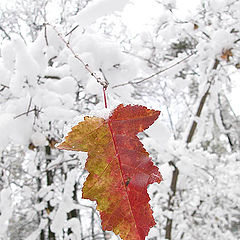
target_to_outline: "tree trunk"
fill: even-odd
[[[80,210],[74,209],[68,213],[67,214],[67,218],[68,220],[72,218],[79,218],[79,211]],[[73,199],[76,203],[77,201],[77,183],[74,184]],[[73,233],[70,227],[68,230],[68,235],[71,235],[69,234]]]
[[[47,186],[49,186],[53,184],[53,179],[54,175],[53,170],[47,170],[46,175],[47,173]],[[52,220],[49,217],[48,220],[48,240],[55,240],[55,233],[52,232],[50,227],[51,225]],[[48,166],[51,162],[51,150],[50,146],[46,146],[45,148],[46,158],[46,165]],[[55,208],[51,206],[50,201],[48,201],[47,204],[47,211],[50,215],[53,210]]]
[[[169,194],[168,205],[168,210],[173,213],[174,209],[173,211],[174,201],[174,197],[176,193],[177,182],[179,173],[179,171],[178,169],[172,160],[171,162],[170,160],[169,165],[174,167],[174,169],[172,177],[171,186],[170,185],[171,193]],[[171,235],[172,231],[172,218],[167,218],[166,229],[165,239],[172,239]]]
[[[40,190],[42,186],[42,182],[40,177],[38,177],[37,180],[37,188],[38,192]],[[39,223],[40,223],[44,213],[43,213],[42,209],[39,213],[38,211],[38,219]],[[40,240],[45,240],[45,232],[42,228],[40,235]],[[40,161],[37,166],[37,170],[40,171]],[[38,202],[40,203],[42,202],[42,198],[38,198]]]
[[[173,163],[175,162],[170,161],[169,164],[170,165],[174,167],[174,170],[172,175],[171,186],[170,185],[171,192],[169,195],[168,203],[168,207],[169,211],[173,212],[174,202],[174,197],[176,194],[177,184],[179,172],[179,170],[175,164]],[[205,93],[202,97],[199,104],[197,111],[195,116],[200,117],[202,110],[204,106],[211,87],[211,83],[210,81],[208,88]],[[173,222],[172,218],[167,218],[166,227],[165,239],[167,239],[171,240],[172,238],[172,222]],[[194,120],[190,129],[186,142],[187,144],[191,142],[197,126],[197,122]],[[219,64],[219,60],[217,59],[216,58],[212,69],[215,70],[216,70]]]

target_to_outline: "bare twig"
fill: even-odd
[[[142,79],[138,81],[131,81],[124,83],[116,85],[111,88],[114,88],[124,86],[130,84],[138,84],[146,81],[166,71],[174,67],[188,59],[196,53],[193,53],[191,54],[179,61],[173,64],[168,67],[157,72],[153,74],[148,77]]]
[[[6,88],[10,89],[8,88],[10,87],[3,84],[0,84],[0,86],[2,86],[2,88],[0,90],[0,92],[4,90]]]
[[[65,36],[66,37],[69,35],[79,27],[79,25],[76,25],[75,27],[68,32]]]
[[[99,68],[100,73],[101,72],[104,79],[107,84],[108,86],[109,84],[109,83],[106,77],[106,76],[103,71],[102,68]]]
[[[123,53],[125,53],[129,55],[133,56],[137,58],[147,62],[152,65],[153,65],[158,68],[160,68],[160,66],[154,62],[147,58],[145,58],[141,56],[135,54],[127,51],[123,51]]]
[[[37,114],[41,111],[39,110],[35,107],[33,109],[29,110],[14,117],[14,119],[16,119],[24,115],[26,115],[26,116],[31,112],[35,112],[35,114]]]
[[[32,98],[31,96],[29,103],[26,115],[28,116],[29,111],[32,103]]]
[[[52,24],[46,23],[45,25],[51,26],[55,32],[56,32],[59,37],[64,43],[66,46],[77,60],[80,62],[91,75],[91,76],[95,78],[98,83],[102,85],[104,89],[107,89],[108,85],[108,82],[104,81],[99,77],[98,78],[97,74],[92,71],[87,63],[84,62],[74,51],[71,47],[69,43],[65,40],[61,33],[58,32],[55,26],[50,25]]]
[[[0,26],[0,30],[3,31],[6,36],[10,41],[11,39],[11,37],[9,35],[2,26]]]
[[[47,28],[45,23],[44,26],[44,35],[47,47],[49,45],[47,35]]]
[[[57,80],[62,79],[58,76],[55,76],[45,75],[44,78],[49,79],[59,79]]]

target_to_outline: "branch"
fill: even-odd
[[[40,109],[39,111],[36,107],[36,105],[33,109],[29,110],[28,110],[25,112],[18,115],[13,118],[16,119],[24,115],[29,116],[27,115],[31,112],[34,112],[35,114],[36,115],[42,111]]]
[[[101,78],[97,76],[97,74],[92,71],[87,63],[84,62],[74,51],[71,47],[69,43],[65,40],[61,33],[59,33],[56,29],[56,27],[51,25],[52,24],[46,23],[44,24],[47,25],[53,28],[53,29],[57,34],[59,37],[70,51],[73,55],[85,68],[91,75],[91,76],[95,78],[98,83],[102,85],[104,89],[108,89],[107,88],[109,84],[108,82],[102,80]]]
[[[69,35],[79,27],[79,25],[76,25],[73,29],[68,32],[65,36],[66,37]]]
[[[44,34],[46,45],[49,46],[49,44],[47,34],[47,28],[45,23],[44,25]]]
[[[0,84],[0,86],[2,86],[2,88],[0,90],[0,92],[4,90],[6,88],[10,89],[8,88],[10,87],[3,84]]]
[[[148,62],[149,64],[153,65],[158,68],[160,68],[160,66],[154,62],[147,58],[141,57],[143,56],[136,55],[136,54],[125,51],[122,52],[125,53],[129,55],[133,56],[144,61]]]
[[[6,36],[10,41],[11,39],[11,38],[8,33],[4,30],[2,26],[0,26],[0,30],[3,31]]]
[[[146,81],[166,71],[174,67],[188,59],[195,54],[195,52],[191,54],[179,61],[173,64],[168,67],[157,72],[153,74],[148,77],[142,79],[138,81],[131,81],[124,83],[116,85],[111,88],[114,88],[124,86],[130,84],[138,84]]]
[[[171,187],[170,185],[171,193],[169,194],[168,205],[168,210],[172,212],[173,212],[173,206],[174,204],[173,199],[176,194],[177,181],[178,181],[179,170],[173,161],[169,161],[169,165],[174,167],[173,175],[172,176]],[[167,218],[166,228],[165,239],[173,239],[171,238],[172,228],[172,218]]]
[[[197,111],[195,116],[198,117],[200,117],[203,107],[205,103],[211,87],[211,82],[208,87],[208,88],[205,93],[202,97],[199,104]],[[197,126],[197,122],[194,120],[190,129],[186,142],[187,144],[191,142]],[[215,70],[216,70],[219,64],[219,60],[217,59],[215,59],[215,61],[214,65],[212,69]]]

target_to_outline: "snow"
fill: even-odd
[[[13,71],[15,63],[16,51],[14,50],[13,43],[9,41],[7,41],[5,40],[2,45],[1,48],[1,55],[5,66],[9,71]]]
[[[54,217],[53,222],[51,226],[51,230],[57,234],[61,235],[63,229],[66,223],[67,217],[67,213],[76,208],[76,204],[73,203],[73,199],[72,199],[75,181],[76,181],[78,175],[78,171],[76,168],[68,173],[66,182],[65,183],[64,191],[62,197],[62,201],[61,201],[57,212]],[[76,229],[76,225],[72,225],[74,226],[72,230],[77,230],[78,233],[79,231],[78,227],[77,229]],[[73,222],[70,222],[70,224],[73,224]]]
[[[214,52],[216,54],[222,54],[223,51],[228,49],[232,48],[234,40],[234,36],[228,31],[224,29],[219,29],[212,33],[211,38],[211,48]]]
[[[13,115],[8,113],[1,113],[0,118],[0,130],[1,134],[0,143],[0,152],[1,152],[6,148],[10,141],[10,138],[9,133],[10,133],[12,128],[11,126],[13,122]]]
[[[45,135],[39,132],[36,132],[32,134],[31,139],[31,140],[35,147],[36,146],[45,146],[47,143]]]
[[[27,237],[26,240],[36,240],[39,236],[41,232],[41,230],[45,228],[47,226],[48,220],[49,219],[41,219],[40,225],[39,225],[38,229],[33,232],[31,233],[33,234],[29,234],[31,235]]]
[[[25,77],[27,81],[28,81],[29,85],[34,86],[36,85],[37,76],[40,75],[40,69],[38,64],[32,56],[33,55],[29,54],[23,39],[18,36],[14,36],[12,41],[14,48],[16,52],[16,69],[17,69],[16,73],[16,77],[19,81],[23,81]]]
[[[88,115],[89,116],[93,116],[105,119],[108,119],[114,109],[114,108],[109,107],[107,108],[101,108],[92,110]]]
[[[80,27],[86,27],[91,24],[93,23],[99,18],[112,13],[116,11],[121,11],[124,7],[129,1],[130,0],[120,0],[116,1],[108,0],[99,0],[91,2],[90,2],[85,9],[80,12],[74,19],[77,22]]]
[[[191,1],[175,0],[163,0],[160,4],[153,0],[122,0],[118,1],[104,0],[95,0],[89,2],[86,8],[73,18],[73,26],[80,25],[73,33],[65,37],[76,54],[102,79],[107,78],[109,86],[106,92],[108,108],[104,107],[102,86],[87,72],[84,65],[75,58],[51,26],[47,26],[47,45],[43,28],[34,42],[30,43],[28,37],[23,41],[21,37],[11,34],[12,40],[4,40],[1,47],[0,68],[0,83],[8,87],[0,87],[0,148],[1,154],[0,173],[3,184],[0,194],[0,239],[11,238],[12,230],[19,226],[25,231],[35,229],[29,237],[23,236],[28,240],[38,239],[42,228],[47,230],[48,218],[53,219],[51,229],[61,238],[78,239],[82,235],[87,238],[91,224],[91,208],[97,205],[87,200],[80,200],[82,191],[78,190],[78,205],[73,198],[73,189],[75,182],[80,189],[87,176],[84,166],[87,156],[86,152],[59,151],[51,147],[50,163],[46,162],[45,146],[52,137],[59,142],[68,131],[86,116],[94,116],[107,119],[118,104],[139,103],[162,111],[158,120],[140,136],[144,145],[159,168],[164,180],[161,184],[151,185],[148,189],[151,199],[151,204],[157,224],[149,233],[150,238],[158,237],[163,239],[166,216],[173,218],[173,238],[178,239],[183,232],[186,239],[235,239],[230,232],[221,233],[221,227],[225,232],[225,226],[230,226],[236,214],[235,210],[239,203],[238,173],[239,165],[238,137],[239,93],[239,70],[235,66],[239,61],[239,42],[234,43],[239,37],[239,33],[232,33],[231,29],[239,30],[239,3],[212,0],[205,4],[206,9],[193,16],[199,1],[186,5],[181,17],[182,4]],[[164,69],[184,58],[187,53],[179,53],[175,58],[171,53],[171,44],[187,38],[198,45],[193,49],[186,49],[188,55],[193,50],[196,54],[180,64],[140,85],[125,85],[119,88],[114,86],[143,76],[147,76],[159,71],[158,66],[154,67],[145,59],[149,58]],[[226,120],[230,129],[225,129],[220,115],[218,95],[223,93],[228,96],[232,87],[234,92],[236,117],[226,106]],[[168,205],[172,175],[175,168],[168,163],[174,161],[179,170],[176,195],[174,199],[173,214]],[[199,103],[208,86],[208,82],[213,80],[212,87],[200,117],[196,119],[195,114]],[[190,144],[186,144],[186,137],[194,119],[198,124],[193,140]],[[80,210],[82,225],[77,218],[68,219],[67,213],[74,209]],[[54,170],[54,183],[47,187],[46,170]],[[233,55],[228,62],[220,57],[226,49],[232,49]],[[232,150],[229,145],[226,132],[233,138],[236,149]],[[101,232],[98,214],[94,223],[94,230]],[[47,201],[55,208],[48,216],[46,211]],[[189,92],[189,83],[194,83],[196,91],[192,96]],[[220,60],[219,69],[212,71],[215,58]],[[73,232],[71,236],[62,236],[69,226]],[[65,26],[57,25],[58,32],[64,32],[69,23]],[[170,122],[166,110],[167,106],[172,121],[173,129],[169,128]],[[33,143],[38,149],[28,149],[29,143]],[[97,100],[95,105],[88,100],[89,96]],[[41,190],[35,183],[41,178]],[[37,214],[41,219],[40,224],[36,224]],[[54,57],[53,64],[49,66],[49,59]],[[27,217],[23,220],[19,217],[22,213]],[[187,74],[185,80],[179,73]],[[34,225],[25,227],[27,221]],[[193,28],[194,23],[198,24],[198,29]],[[191,216],[196,209],[197,216]],[[59,6],[53,15],[60,11]],[[134,55],[123,53],[123,50]],[[200,200],[204,200],[200,208]],[[195,221],[203,221],[199,225]],[[50,8],[56,3],[50,3]],[[122,10],[122,14],[115,13]],[[231,106],[233,100],[229,98]]]
[[[0,84],[2,84],[6,86],[10,85],[9,84],[10,76],[10,71],[7,70],[1,62],[0,63],[0,74],[1,78],[0,80]]]
[[[45,118],[51,120],[49,121],[60,120],[69,120],[73,118],[77,115],[77,112],[76,112],[72,110],[64,109],[60,107],[54,106],[49,106],[51,107],[46,107],[44,111],[44,116]]]
[[[47,80],[46,81],[46,87],[50,90],[60,94],[74,94],[75,90],[76,92],[77,84],[73,77],[67,76],[68,77],[64,77],[56,81],[52,81],[51,79]]]
[[[160,117],[156,120],[152,126],[150,126],[145,132],[150,138],[152,142],[153,139],[156,143],[153,145],[158,145],[159,147],[157,148],[163,148],[167,146],[168,145],[168,141],[171,135],[169,130],[162,122],[161,115],[160,113]]]
[[[11,189],[9,188],[4,188],[0,193],[0,226],[1,224],[0,233],[0,238],[5,239],[6,239],[7,235],[6,233],[8,226],[8,222],[10,219],[12,215],[13,209],[12,204]]]

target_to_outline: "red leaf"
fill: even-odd
[[[147,128],[159,117],[160,111],[150,110],[142,106],[127,106],[119,105],[107,120],[95,117],[85,117],[84,121],[75,126],[68,135],[63,143],[57,147],[61,149],[81,151],[88,151],[88,157],[86,165],[89,174],[83,188],[83,198],[97,201],[97,208],[100,212],[103,230],[112,230],[124,240],[144,240],[150,229],[155,223],[149,203],[150,198],[147,193],[147,186],[154,182],[160,183],[162,179],[157,167],[153,165],[149,155],[143,147],[136,134]]]

